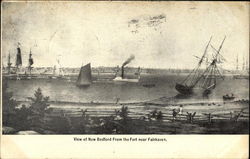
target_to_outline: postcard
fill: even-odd
[[[3,1],[1,5],[1,89],[2,94],[1,101],[2,118],[1,127],[1,158],[248,158],[249,114],[249,2],[218,2],[132,1]]]

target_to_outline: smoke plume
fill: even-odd
[[[122,68],[123,67],[128,64],[133,60],[136,58],[134,57],[136,56],[132,55],[122,64]]]

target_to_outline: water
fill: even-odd
[[[27,97],[32,97],[36,89],[40,87],[42,91],[45,96],[49,96],[52,101],[79,102],[83,103],[96,102],[102,103],[111,102],[111,103],[115,102],[117,98],[120,98],[120,102],[135,102],[148,101],[162,97],[172,97],[177,95],[178,93],[175,89],[175,83],[181,81],[186,76],[174,75],[145,75],[141,77],[141,78],[139,83],[122,83],[110,81],[108,82],[96,82],[89,86],[90,87],[82,88],[77,87],[74,80],[70,81],[64,80],[53,80],[43,79],[21,80],[9,80],[9,90],[13,92],[13,97],[20,101],[24,101],[27,100]],[[217,86],[210,95],[209,99],[205,99],[198,95],[191,98],[185,100],[191,101],[206,100],[222,100],[222,95],[233,93],[237,98],[242,99],[240,98],[249,99],[249,80],[243,79],[234,79],[230,77],[226,77],[224,81],[219,82]],[[143,86],[143,84],[151,84],[154,83],[155,87],[148,88]]]

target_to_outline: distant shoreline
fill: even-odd
[[[120,105],[154,105],[161,106],[178,105],[176,106],[185,105],[196,105],[213,104],[231,103],[249,103],[249,99],[242,99],[230,101],[208,101],[200,102],[202,101],[196,102],[180,102],[172,103],[174,102],[158,103],[153,101],[158,100],[160,100],[160,98],[158,99],[148,101],[136,102],[121,102],[117,103],[111,102],[79,102],[61,101],[55,101],[53,100],[48,102],[51,104],[59,104],[63,105],[70,104],[79,106],[80,105],[87,106],[94,105],[92,106],[105,105],[115,105],[113,106]],[[28,103],[31,101],[17,100],[18,103]]]
[[[180,68],[182,69],[176,68],[145,68],[141,67],[141,74],[183,74],[187,74],[191,73],[193,69],[188,69]],[[115,74],[116,72],[117,67],[92,67],[91,69],[93,74]],[[32,70],[32,74],[36,75],[49,74],[47,75],[53,74],[53,67],[34,67]],[[64,71],[65,75],[78,75],[78,74],[80,70],[80,66],[79,68],[63,67],[61,69]],[[223,75],[238,75],[243,73],[247,71],[248,70],[223,69],[222,72]],[[129,74],[133,74],[137,72],[138,71],[138,67],[125,67],[126,72]],[[20,74],[26,73],[24,72],[27,71],[27,67],[22,67],[19,69]],[[2,75],[6,74],[8,68],[7,67],[3,67],[5,68],[2,68]],[[205,70],[203,69],[199,70],[202,72]],[[15,69],[15,67],[12,67],[12,69]]]

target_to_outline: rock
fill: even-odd
[[[11,127],[7,127],[3,126],[2,129],[2,133],[5,134],[14,134],[18,131],[17,130]]]
[[[25,131],[21,131],[17,132],[17,135],[39,135],[39,133],[35,131],[29,130]]]

